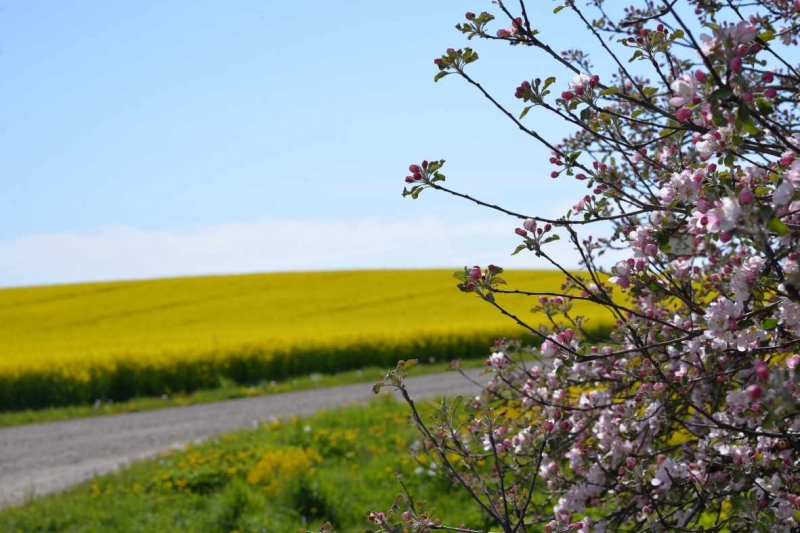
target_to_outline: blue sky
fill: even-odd
[[[547,152],[528,139],[467,85],[451,76],[435,84],[433,59],[449,47],[469,44],[453,27],[467,10],[492,9],[490,1],[247,1],[70,2],[29,0],[0,2],[0,286],[215,273],[341,268],[452,267],[489,262],[521,268],[545,266],[531,257],[508,257],[516,243],[515,222],[440,194],[425,194],[416,202],[400,197],[407,165],[425,158],[445,158],[449,186],[529,213],[562,215],[584,190],[564,180],[550,180]],[[558,74],[564,85],[569,78],[532,50],[472,41],[482,58],[471,71],[515,111],[520,111],[512,93],[522,79]],[[552,2],[535,2],[542,10],[534,14],[544,39],[563,47],[572,45],[565,15],[552,16]],[[557,141],[568,130],[531,112],[527,122]]]

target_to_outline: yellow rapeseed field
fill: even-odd
[[[0,410],[86,402],[99,398],[123,399],[136,395],[151,395],[216,386],[222,376],[240,382],[282,378],[302,373],[346,370],[370,364],[391,364],[392,360],[420,355],[426,359],[486,355],[489,338],[523,331],[475,296],[459,292],[449,270],[386,271],[376,270],[202,277],[5,289],[0,291]],[[505,272],[510,287],[532,290],[558,290],[564,275],[548,271]],[[542,319],[530,314],[533,298],[510,297],[497,300],[535,324]]]

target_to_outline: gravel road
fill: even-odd
[[[132,461],[153,456],[175,445],[203,440],[221,433],[247,428],[275,417],[304,416],[326,409],[372,398],[371,382],[353,385],[242,399],[183,407],[0,429],[0,507],[22,503],[25,499],[63,490],[73,485],[118,468]],[[414,398],[422,398],[445,394],[475,394],[480,389],[455,372],[408,378],[408,388]],[[466,372],[473,378],[484,382],[487,378],[478,378],[479,369]]]

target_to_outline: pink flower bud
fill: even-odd
[[[537,229],[537,224],[535,220],[531,218],[527,218],[523,223],[523,228],[528,231],[533,232]]]
[[[675,113],[676,116],[680,121],[684,122],[690,119],[692,114],[692,112],[689,108],[683,107],[678,109]]]
[[[506,29],[501,29],[497,31],[496,36],[499,38],[507,38],[511,36],[510,32]]]
[[[570,100],[574,97],[574,94],[570,91],[564,91],[561,93],[561,97],[565,100],[569,101]]]
[[[769,365],[761,359],[755,361],[754,367],[755,373],[759,380],[764,381],[769,377]]]
[[[776,89],[772,88],[768,88],[763,92],[766,97],[771,99],[776,97],[777,93]]]
[[[766,83],[772,83],[774,80],[774,74],[770,72],[765,72],[762,76],[762,80]]]
[[[521,228],[516,228],[515,231],[516,234],[520,236],[525,237],[527,236],[527,231]]]
[[[705,83],[708,79],[708,77],[706,73],[702,70],[698,69],[695,73],[695,78],[701,83]]]
[[[747,91],[741,94],[741,98],[743,102],[748,103],[752,101],[753,99],[753,95],[751,92]]]
[[[421,173],[421,169],[418,165],[414,164],[413,164],[409,166],[409,171],[413,173],[414,174]]]
[[[589,81],[589,86],[593,88],[596,87],[599,83],[599,76],[597,75],[592,75]]]
[[[478,280],[481,278],[482,274],[481,268],[478,266],[473,266],[469,273],[469,277],[474,280]]]
[[[468,291],[473,291],[475,287],[475,286],[474,282],[470,281],[465,284],[465,289]]]
[[[745,187],[740,191],[739,195],[739,199],[741,203],[745,205],[749,205],[753,203],[754,197],[752,193],[749,188]]]
[[[433,60],[434,64],[438,66],[441,65],[442,61],[442,59],[441,58],[437,58]]]
[[[741,57],[736,57],[731,60],[731,61],[729,66],[731,71],[735,72],[736,73],[741,73],[743,68],[742,61]]]
[[[760,386],[756,384],[751,384],[747,386],[746,391],[751,400],[758,400],[762,395],[762,390]]]
[[[474,20],[475,18],[475,14],[471,12],[467,12],[464,17],[468,20]]]

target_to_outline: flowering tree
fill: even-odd
[[[569,82],[545,76],[523,81],[515,90],[520,109],[507,109],[470,75],[468,65],[479,59],[472,48],[450,49],[436,60],[436,80],[457,76],[476,89],[518,128],[551,151],[552,178],[581,180],[589,190],[563,218],[548,219],[499,207],[444,186],[443,159],[411,165],[404,194],[415,198],[428,189],[453,195],[519,219],[517,253],[530,251],[564,273],[561,292],[545,293],[506,288],[499,266],[466,268],[457,274],[461,291],[474,294],[540,338],[540,347],[526,347],[515,341],[499,341],[487,364],[493,378],[479,398],[442,404],[433,420],[424,420],[404,387],[405,362],[378,385],[396,387],[411,407],[422,436],[419,448],[437,459],[439,471],[468,494],[486,518],[486,525],[443,524],[408,493],[388,511],[369,515],[380,531],[740,531],[798,531],[800,522],[800,356],[796,352],[800,327],[800,201],[795,191],[800,185],[800,69],[786,59],[800,32],[800,0],[642,0],[615,15],[604,0],[565,1],[553,11],[571,18],[613,66],[613,72],[596,73],[587,54],[577,49],[558,53],[539,38],[527,3],[496,0],[496,12],[469,13],[457,27],[465,36],[528,49],[549,56],[558,68],[571,71]],[[615,319],[611,337],[596,339],[571,309],[577,300],[604,308]],[[576,133],[561,142],[552,140],[525,123],[531,109],[571,124]],[[507,311],[502,302],[512,294],[534,298],[544,325],[533,325]],[[581,273],[568,272],[549,252],[550,241],[568,239],[581,260]],[[605,271],[598,258],[609,249],[628,256]]]

